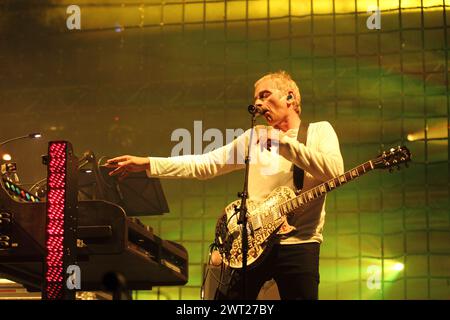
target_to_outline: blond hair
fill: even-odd
[[[258,80],[255,84],[255,88],[261,82],[265,80],[270,79],[274,84],[276,89],[280,90],[284,94],[292,93],[294,97],[294,109],[299,115],[301,112],[301,97],[299,89],[297,85],[286,71],[282,70],[267,74]]]

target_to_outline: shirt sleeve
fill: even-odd
[[[295,138],[287,136],[283,136],[280,140],[280,154],[288,160],[292,162],[297,166],[310,173],[315,178],[321,181],[326,181],[344,173],[344,168],[343,159],[340,150],[338,138],[333,128],[329,122],[324,121],[316,124],[312,134],[317,135],[315,138],[318,142],[317,147],[308,147],[301,143]],[[308,140],[310,137],[309,130],[313,129],[311,124],[308,130]]]
[[[193,178],[202,180],[207,179],[243,168],[245,167],[244,160],[247,131],[230,143],[224,146],[207,153],[199,155],[186,155],[170,157],[149,157],[150,163],[149,169],[147,169],[147,177],[175,178]]]

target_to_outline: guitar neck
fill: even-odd
[[[337,177],[331,179],[317,186],[302,193],[296,197],[285,202],[279,205],[281,213],[284,215],[286,215],[297,209],[335,189],[361,176],[375,168],[371,160],[364,163],[352,169]]]

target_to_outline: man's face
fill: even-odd
[[[265,111],[264,116],[270,126],[276,127],[284,120],[288,117],[288,112],[289,110],[287,106],[286,98],[279,89],[276,89],[275,85],[271,79],[265,79],[258,84],[255,89],[255,106]]]

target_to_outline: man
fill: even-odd
[[[300,124],[301,98],[298,87],[285,71],[267,74],[255,83],[255,106],[264,116],[270,128],[265,134],[256,134],[252,140],[251,162],[249,176],[249,199],[261,201],[274,189],[279,186],[287,186],[294,189],[293,164],[304,170],[304,191],[343,173],[343,162],[336,133],[328,122],[310,123],[307,133],[306,145],[298,142],[297,135]],[[289,224],[297,229],[286,236],[282,236],[259,265],[247,271],[246,297],[241,297],[242,282],[238,272],[223,298],[236,299],[255,299],[265,281],[273,278],[276,282],[282,299],[318,299],[319,271],[319,253],[325,214],[325,197],[321,197],[305,206],[300,214],[296,214],[288,219]],[[206,179],[232,171],[245,168],[243,160],[250,136],[250,129],[227,145],[202,155],[189,155],[167,158],[123,156],[108,160],[109,166],[114,168],[110,174],[124,177],[130,172],[147,171],[148,177],[169,177]],[[267,148],[269,138],[273,147]]]

